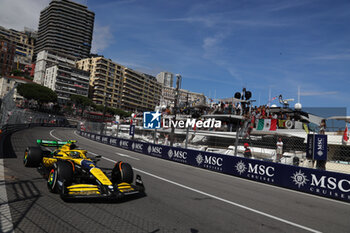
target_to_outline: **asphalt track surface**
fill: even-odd
[[[13,151],[8,153],[4,159],[7,196],[14,232],[120,232],[124,233],[133,232],[185,232],[189,233],[216,232],[344,232],[350,232],[350,205],[344,202],[336,201],[259,183],[188,166],[121,149],[89,140],[75,134],[73,129],[51,128],[33,128],[14,133],[10,140]],[[36,139],[77,139],[79,147],[88,150],[91,156],[98,154],[103,156],[98,166],[112,168],[114,161],[122,160],[131,164],[134,168],[134,172],[141,175],[145,185],[147,195],[136,199],[113,203],[105,202],[65,202],[60,199],[59,195],[50,193],[47,188],[46,182],[34,168],[24,168],[22,160],[25,147],[35,145]],[[2,182],[0,188],[5,188]]]

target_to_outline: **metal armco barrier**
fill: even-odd
[[[98,134],[81,131],[78,131],[80,135],[95,141],[156,157],[201,168],[231,175],[282,187],[316,195],[339,200],[350,202],[350,175],[346,174],[326,171],[307,168],[281,164],[251,159],[212,153],[188,149],[166,146],[123,139],[107,136],[102,136]]]
[[[0,129],[0,158],[4,157],[4,149],[6,145],[5,140],[5,139],[13,133],[17,131],[22,130],[27,128],[43,126],[44,127],[62,127],[75,128],[78,126],[74,125],[64,125],[45,123],[31,123],[27,124],[9,124],[3,125]]]

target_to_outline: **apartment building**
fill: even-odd
[[[174,75],[172,73],[168,72],[159,72],[161,73],[157,74],[156,78],[159,83],[163,84],[163,86],[168,87],[173,87],[174,85]]]
[[[182,89],[179,89],[179,99],[178,106],[192,106],[203,105],[206,103],[206,99],[205,95],[201,93],[197,93]],[[161,100],[160,102],[161,106],[165,106],[174,107],[175,98],[176,94],[176,88],[163,86],[162,91]]]
[[[11,76],[2,76],[4,77],[0,77],[0,99],[4,97],[8,92],[18,84],[32,83],[32,81],[24,78],[23,77]],[[14,100],[23,99],[23,97],[18,94],[17,93],[17,89],[15,89],[14,92]]]
[[[0,35],[0,76],[4,76],[8,75],[12,72],[14,60],[16,45],[10,40],[7,37]]]
[[[90,72],[90,95],[94,103],[99,104],[103,104],[105,103],[109,106],[133,112],[138,111],[143,111],[154,110],[155,106],[159,104],[161,89],[161,85],[157,82],[155,77],[138,72],[103,57],[92,57],[94,58],[83,59],[77,62],[77,67]]]
[[[123,76],[123,66],[103,57],[95,57],[93,58],[89,58],[77,61],[77,68],[90,72],[90,97],[92,98],[93,102],[100,105],[106,103],[108,106],[116,108],[121,108],[121,99]]]
[[[44,50],[40,52],[39,53],[36,58],[36,62],[34,74],[34,79],[33,81],[39,84],[44,85],[44,84],[46,69],[53,66],[57,64],[67,64],[71,66],[75,66],[75,62],[74,59],[76,58],[54,51]]]
[[[1,35],[9,39],[16,47],[14,59],[14,69],[20,69],[20,70],[24,69],[26,65],[29,66],[32,64],[32,60],[34,51],[35,41],[36,43],[37,32],[33,30],[24,27],[24,31],[19,31],[12,29],[7,29],[3,27],[0,26],[0,35]]]
[[[122,109],[129,111],[137,111],[135,112],[154,110],[159,104],[162,87],[160,83],[158,83],[155,77],[150,75],[135,71],[129,68],[124,68],[124,74],[122,94]]]
[[[73,66],[64,63],[60,63],[46,69],[45,77],[44,82],[44,86],[48,87],[57,93],[58,99],[58,103],[62,104],[66,104],[70,100],[70,96],[73,94],[88,97],[89,84],[90,74],[89,72],[78,69]]]
[[[87,58],[90,54],[93,30],[95,16],[93,12],[88,10],[86,6],[67,0],[52,0],[47,8],[41,11],[40,16],[37,42],[35,46],[34,57],[42,50],[50,50],[59,52],[63,54],[75,57],[77,59]]]

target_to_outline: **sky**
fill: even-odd
[[[123,65],[155,76],[160,71],[168,71],[182,76],[182,88],[192,91],[202,93],[211,98],[229,98],[244,87],[252,92],[257,105],[268,104],[270,92],[272,97],[282,94],[283,98],[295,98],[291,106],[298,102],[298,86],[300,90],[300,103],[306,107],[346,107],[348,116],[350,112],[350,0],[287,0],[234,0],[179,0],[173,1],[155,0],[76,0],[95,12],[95,21],[92,51]],[[21,30],[25,27],[37,29],[40,11],[49,4],[50,0],[0,0],[0,26]],[[271,103],[279,105],[276,99]]]

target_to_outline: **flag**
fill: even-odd
[[[272,131],[276,131],[277,127],[277,119],[259,119],[258,123],[257,130]]]
[[[349,139],[349,134],[348,127],[346,124],[346,127],[344,131],[343,138],[342,142],[344,143],[342,144],[347,144],[347,143]]]
[[[276,131],[277,127],[277,119],[271,119],[270,129],[268,130],[272,131]]]
[[[278,123],[278,127],[281,128],[285,128],[285,121],[287,120],[280,120],[279,118]]]
[[[307,124],[304,123],[303,126],[304,129],[307,134],[309,134],[309,130]]]
[[[136,118],[137,114],[135,114],[131,117],[130,124],[131,126],[133,123],[133,119]]]
[[[263,130],[264,126],[264,119],[259,119],[257,126],[257,130]]]

